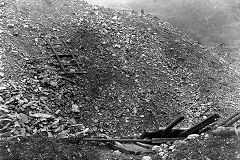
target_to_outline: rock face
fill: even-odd
[[[168,124],[181,114],[188,119],[181,125],[189,125],[214,112],[225,114],[220,108],[237,106],[237,102],[232,100],[236,77],[222,64],[215,59],[209,52],[169,24],[153,16],[132,11],[130,12],[118,11],[90,5],[82,1],[64,0],[40,0],[34,1],[23,0],[15,2],[7,1],[7,16],[2,22],[7,22],[9,18],[14,27],[1,24],[4,31],[4,46],[8,47],[7,60],[12,60],[6,68],[8,79],[15,68],[14,76],[20,76],[15,80],[22,84],[19,90],[13,83],[8,86],[15,88],[14,95],[9,91],[2,97],[11,113],[6,116],[23,115],[19,118],[25,122],[17,124],[19,129],[27,128],[22,134],[28,136],[43,130],[53,137],[59,134],[64,135],[74,131],[68,128],[76,124],[83,126],[81,130],[88,129],[95,133],[101,133],[112,136],[120,136],[139,133],[144,129],[154,129]],[[55,58],[49,56],[50,52],[40,37],[44,37],[51,40],[57,37],[65,40],[71,50],[75,52],[80,62],[82,69],[86,74],[65,81],[70,77],[60,77]],[[20,132],[9,133],[17,136]],[[4,85],[2,91],[8,89]],[[69,83],[74,80],[75,84]],[[14,121],[18,122],[15,117]],[[14,34],[16,30],[18,34]]]
[[[18,4],[19,11],[26,10],[26,3],[29,7],[26,13],[21,12],[20,17],[13,20],[14,28],[7,28],[11,32],[18,29],[18,36],[25,47],[19,46],[29,54],[50,52],[43,48],[45,44],[38,39],[39,34],[49,38],[56,36],[65,39],[71,49],[75,51],[81,64],[82,70],[87,73],[75,79],[79,88],[75,91],[76,87],[72,86],[66,86],[61,87],[54,82],[57,80],[51,80],[50,86],[55,87],[55,97],[61,97],[62,102],[54,101],[54,106],[65,106],[65,108],[56,108],[71,113],[72,103],[82,107],[80,111],[75,113],[84,113],[78,118],[79,114],[74,114],[80,122],[84,121],[88,125],[92,127],[98,127],[96,123],[101,124],[101,130],[107,130],[108,133],[115,133],[117,128],[124,133],[128,131],[131,133],[135,131],[140,131],[145,128],[157,128],[169,123],[177,116],[181,114],[189,120],[185,124],[195,122],[192,118],[207,116],[214,112],[221,112],[221,107],[223,108],[232,96],[225,96],[234,91],[236,77],[224,65],[214,58],[210,52],[206,50],[183,33],[169,24],[153,16],[132,11],[131,12],[119,11],[89,5],[83,1],[60,1],[58,2],[40,1],[35,2],[22,0]],[[44,72],[37,76],[40,80],[48,69],[45,69],[49,64],[46,60],[41,60],[45,62],[36,67],[38,71],[30,70],[33,72]],[[70,88],[71,94],[57,95],[63,92],[63,90]],[[34,54],[35,58],[43,59],[43,56],[39,54]],[[231,103],[232,107],[236,106],[237,102]],[[48,59],[48,61],[54,61],[54,59]]]
[[[219,110],[219,104],[224,95],[231,91],[233,86],[228,82],[233,80],[226,67],[211,55],[211,53],[169,24],[158,19],[150,15],[146,15],[136,12],[125,12],[106,9],[99,7],[85,5],[86,12],[79,13],[80,17],[79,28],[72,37],[72,47],[76,49],[84,57],[83,61],[84,68],[89,74],[85,84],[90,92],[93,99],[104,104],[104,108],[110,108],[112,104],[128,117],[132,114],[136,114],[138,117],[145,114],[148,118],[153,117],[152,121],[160,121],[170,115],[184,114],[190,118],[195,117],[201,117]],[[101,104],[99,108],[103,107]]]

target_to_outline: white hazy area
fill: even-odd
[[[110,8],[121,7],[127,7],[125,8],[129,7],[126,5],[130,3],[134,0],[86,0],[87,2],[93,5],[97,5],[106,7]]]
[[[107,8],[121,9],[125,9],[127,10],[131,9],[139,11],[143,8],[146,13],[149,13],[158,17],[164,21],[166,21],[170,23],[181,30],[185,32],[201,43],[207,45],[211,45],[213,46],[222,43],[230,47],[240,47],[240,0],[85,0],[91,4],[103,6]]]

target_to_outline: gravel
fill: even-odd
[[[2,60],[4,64],[4,78],[1,82],[0,86],[3,102],[11,112],[7,115],[5,113],[2,117],[11,117],[12,123],[2,137],[29,136],[44,132],[50,137],[61,137],[88,129],[90,133],[96,135],[103,134],[113,137],[119,137],[140,134],[144,129],[155,130],[159,127],[165,126],[181,115],[186,119],[180,126],[190,127],[213,113],[218,113],[224,117],[237,110],[239,96],[238,91],[238,77],[226,66],[214,58],[208,51],[171,25],[153,16],[136,12],[118,11],[97,6],[92,6],[82,1],[63,0],[57,1],[38,0],[34,1],[23,0],[19,1],[6,1],[1,7],[6,17],[1,17],[1,24],[2,34],[1,43],[5,52],[1,52]],[[82,69],[87,74],[70,79],[76,83],[67,82],[68,77],[60,75],[55,59],[48,55],[52,53],[46,48],[45,43],[41,40],[40,35],[46,38],[60,37],[66,41],[71,49],[75,50],[81,63]],[[70,129],[72,125],[83,126],[79,129],[75,128]]]

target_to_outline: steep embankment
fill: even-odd
[[[149,15],[140,15],[139,13],[123,12],[91,6],[84,3],[49,2],[41,1],[38,3],[24,2],[19,2],[19,11],[12,23],[16,23],[13,31],[18,30],[19,35],[7,39],[13,42],[18,42],[18,46],[36,61],[36,57],[40,63],[35,66],[31,66],[36,64],[31,62],[30,70],[35,74],[29,76],[33,78],[42,79],[42,75],[53,70],[45,67],[55,60],[50,58],[48,63],[40,59],[43,55],[44,49],[38,36],[40,33],[49,37],[58,35],[69,41],[71,48],[77,50],[82,64],[82,69],[88,73],[79,77],[78,82],[79,87],[77,93],[61,93],[65,86],[55,88],[51,99],[61,95],[62,99],[57,106],[56,110],[64,106],[63,112],[67,112],[75,104],[81,106],[81,110],[85,112],[80,118],[78,114],[74,114],[75,118],[86,123],[90,128],[100,123],[103,130],[112,133],[110,128],[121,128],[125,131],[136,131],[143,128],[148,128],[161,126],[168,122],[181,113],[188,118],[185,122],[191,122],[193,117],[197,117],[201,118],[214,112],[225,113],[220,110],[225,107],[222,103],[222,99],[226,97],[234,91],[234,75],[229,74],[224,65],[219,62],[200,46],[192,41],[185,35],[166,23],[162,22],[156,18]],[[33,31],[27,27],[24,28],[25,23],[37,28]],[[41,84],[39,84],[43,87],[48,87]],[[23,22],[19,17],[25,20]]]
[[[4,94],[3,99],[10,112],[14,121],[19,123],[19,130],[9,131],[9,135],[30,135],[46,130],[49,136],[57,136],[70,133],[68,127],[74,124],[81,124],[95,132],[115,136],[130,135],[138,133],[145,129],[154,129],[167,124],[180,115],[186,116],[186,120],[182,125],[191,125],[213,113],[218,113],[222,115],[228,115],[230,111],[234,112],[238,104],[236,91],[237,77],[203,48],[175,28],[153,16],[132,12],[117,11],[89,5],[80,1],[49,1],[45,0],[31,1],[24,0],[15,2],[8,1],[6,5],[6,16],[2,25],[5,42],[2,46],[6,47],[5,59],[12,62],[5,66],[5,72],[8,79],[14,78],[22,86],[12,95],[9,91]],[[71,80],[77,83],[71,83],[58,74],[58,69],[54,68],[55,60],[46,53],[51,53],[45,46],[39,35],[49,38],[57,36],[67,41],[71,49],[76,51],[82,68],[85,74]],[[21,114],[15,120],[13,114]],[[229,98],[236,95],[233,100]],[[52,119],[48,120],[50,114]],[[8,127],[12,129],[17,126]]]

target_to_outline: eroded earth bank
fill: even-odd
[[[135,11],[126,11],[114,10],[90,5],[83,1],[71,0],[6,0],[0,2],[0,46],[1,67],[0,100],[0,138],[0,159],[141,159],[145,156],[150,156],[154,159],[237,159],[239,155],[239,145],[237,137],[215,137],[208,134],[203,135],[198,138],[175,146],[171,149],[167,148],[163,154],[154,153],[142,155],[135,155],[123,153],[117,153],[103,145],[83,141],[80,139],[60,139],[78,133],[90,135],[106,135],[110,137],[123,137],[141,134],[143,130],[154,130],[167,125],[179,116],[186,117],[180,127],[190,127],[215,113],[220,114],[222,121],[239,110],[239,75],[231,68],[214,57],[211,52],[171,25],[153,16]],[[73,77],[61,74],[62,70],[46,43],[45,39],[55,43],[54,48],[63,54],[67,51],[60,48],[57,43],[58,38],[67,42],[69,49],[75,53],[79,62],[79,67],[63,58],[64,63],[69,63],[66,68],[70,72],[80,72]]]

